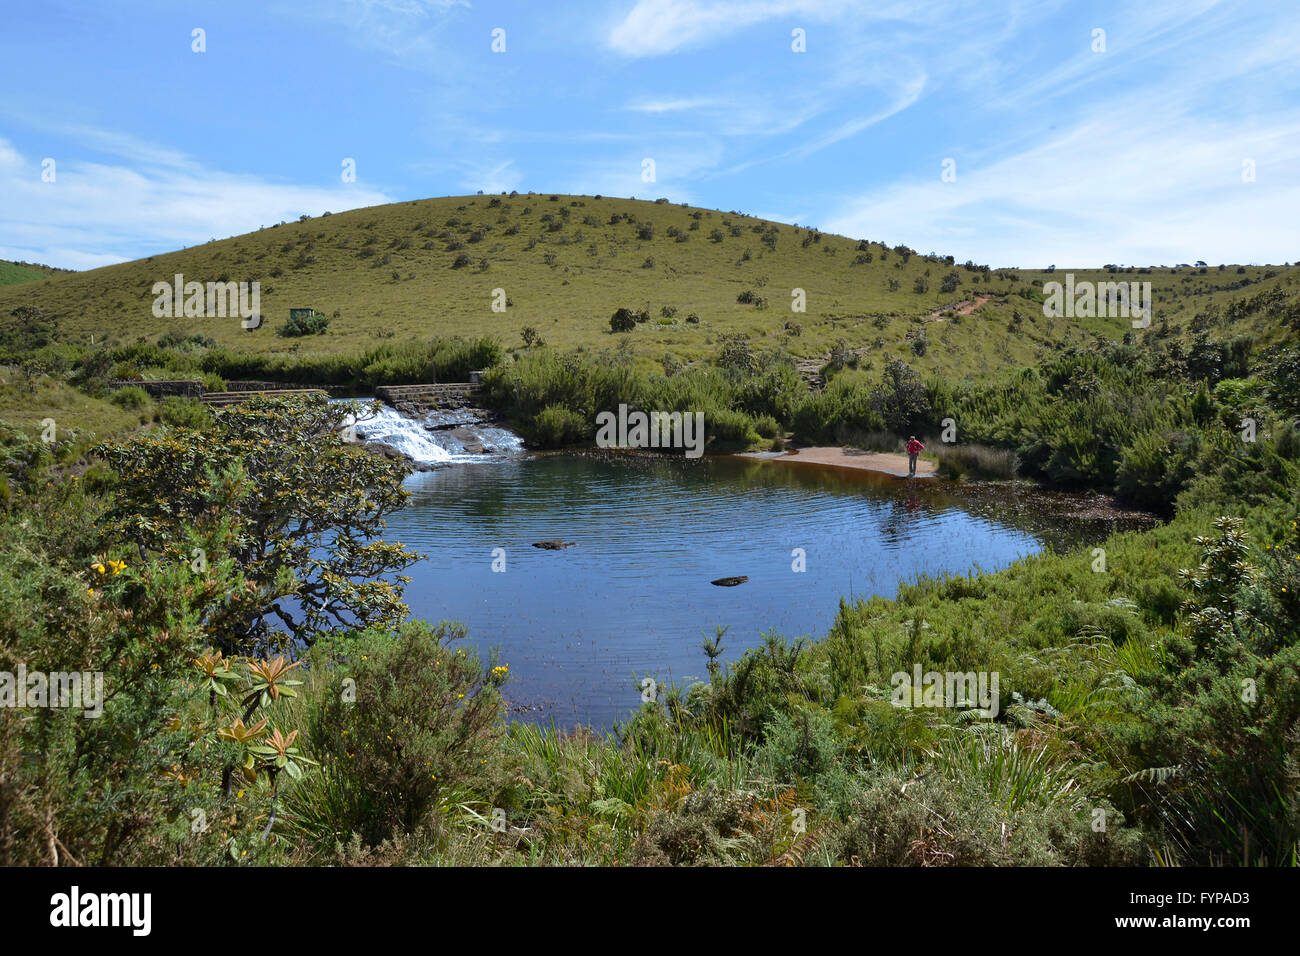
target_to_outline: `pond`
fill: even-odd
[[[701,642],[718,625],[728,626],[723,661],[733,661],[771,628],[787,637],[824,635],[833,622],[841,597],[894,596],[899,583],[920,575],[995,570],[1046,548],[1065,548],[1099,541],[1116,526],[1113,520],[1063,517],[1062,497],[1013,486],[957,485],[932,479],[910,481],[874,473],[727,457],[687,460],[635,454],[597,453],[529,456],[456,464],[409,477],[410,505],[391,518],[386,536],[428,556],[410,569],[406,600],[416,618],[463,621],[481,653],[495,645],[513,677],[505,692],[517,717],[571,727],[576,724],[608,727],[639,707],[641,677],[686,684],[707,676]],[[557,538],[574,545],[560,550],[539,550],[532,543]],[[734,587],[713,586],[713,579],[744,575],[749,581]]]

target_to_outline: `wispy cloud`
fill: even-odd
[[[1247,132],[1222,123],[1190,123],[1178,117],[1155,123],[1143,107],[1093,117],[1028,150],[975,169],[957,168],[956,182],[941,182],[939,164],[926,180],[879,187],[856,199],[824,225],[828,230],[853,236],[908,244],[926,252],[937,251],[996,265],[1047,265],[1099,266],[1107,263],[1156,264],[1186,261],[1264,261],[1288,245],[1300,199],[1300,184],[1292,172],[1300,163],[1300,118],[1279,116]],[[1255,160],[1256,182],[1242,182],[1243,159]]]
[[[189,156],[137,142],[129,136],[76,126],[67,132],[99,151],[115,152],[118,161],[101,162],[71,157],[55,160],[53,182],[42,181],[42,157],[22,155],[9,140],[0,139],[0,193],[7,199],[0,213],[0,235],[7,237],[0,256],[75,268],[89,268],[247,232],[278,221],[394,201],[387,193],[358,184],[330,188],[281,182],[211,170]]]

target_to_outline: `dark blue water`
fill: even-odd
[[[894,596],[899,582],[919,575],[996,569],[1048,547],[1077,544],[1100,536],[1102,530],[1052,518],[1051,508],[1001,492],[974,498],[936,480],[902,480],[876,474],[729,458],[689,461],[621,456],[591,457],[566,455],[454,466],[410,477],[411,504],[390,520],[386,536],[428,555],[411,569],[406,598],[415,617],[464,621],[480,650],[496,645],[512,672],[506,695],[524,719],[604,726],[625,718],[640,704],[639,678],[690,682],[706,675],[700,643],[718,625],[728,625],[725,660],[733,660],[770,628],[789,637],[823,635],[831,626],[841,597]],[[546,552],[531,543],[557,538],[577,543],[570,549]],[[713,587],[712,579],[742,575],[750,581],[737,587]],[[492,571],[494,548],[505,552],[506,571]],[[794,548],[805,553],[806,571],[794,571]]]

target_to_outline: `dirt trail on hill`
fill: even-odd
[[[953,311],[962,316],[969,315],[995,297],[990,294],[980,294],[971,299],[965,300],[945,306],[929,314],[928,321],[944,322],[942,314],[947,311]]]

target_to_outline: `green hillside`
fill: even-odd
[[[29,264],[21,264],[0,259],[0,286],[5,286],[23,283],[46,277],[52,274],[54,270]]]
[[[1030,364],[1048,350],[1099,336],[1118,339],[1129,326],[1128,319],[1045,319],[1036,289],[1066,272],[986,269],[743,215],[653,201],[522,194],[439,198],[374,207],[287,224],[147,259],[0,288],[0,322],[20,306],[36,306],[57,323],[63,342],[128,343],[168,331],[209,336],[220,344],[260,352],[335,352],[431,336],[496,336],[510,349],[522,347],[525,326],[554,348],[608,349],[626,342],[644,363],[658,363],[666,354],[686,363],[714,353],[721,335],[744,332],[759,349],[782,347],[811,364],[841,342],[874,368],[900,356],[919,369],[959,377]],[[1293,267],[1217,266],[1074,272],[1077,279],[1152,281],[1156,323],[1183,324],[1252,286],[1294,283]],[[179,273],[188,281],[261,281],[263,327],[245,332],[236,318],[154,318],[152,286]],[[333,318],[327,334],[291,339],[276,335],[292,307],[310,307]],[[609,316],[622,306],[651,316],[629,333],[611,334]],[[792,289],[806,292],[806,313],[792,312]],[[494,289],[504,289],[507,311],[492,312]],[[1250,327],[1266,343],[1273,330]]]

